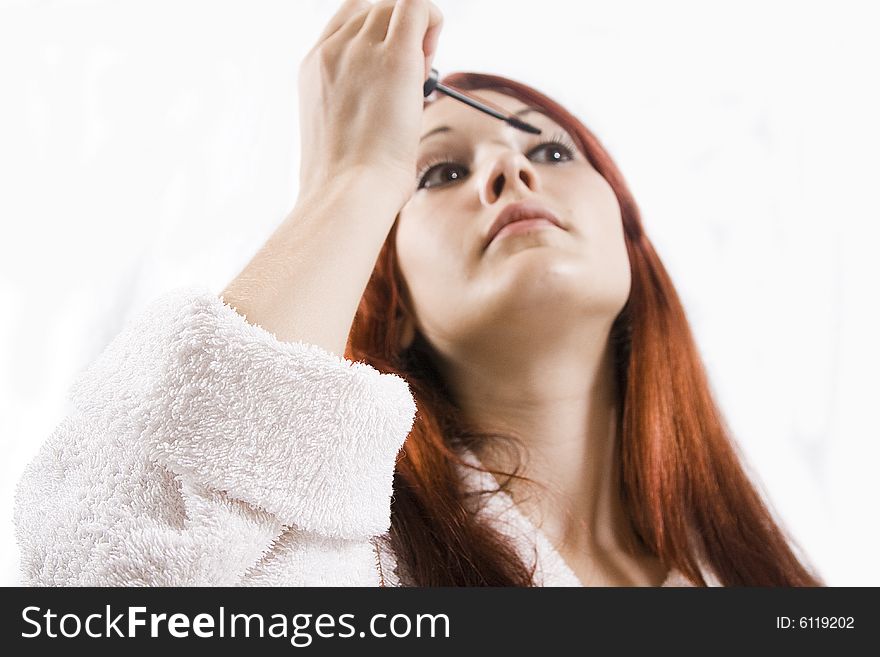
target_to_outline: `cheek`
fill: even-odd
[[[575,230],[581,231],[587,259],[600,270],[608,273],[619,272],[624,268],[628,269],[629,263],[625,242],[620,206],[612,186],[596,171],[591,169],[569,188],[575,192],[569,196],[574,219]]]
[[[413,246],[410,242],[409,237],[408,225],[399,218],[395,236],[395,249],[398,268],[405,280],[409,281],[411,277],[411,270],[410,257],[413,252]]]
[[[622,238],[622,218],[619,203],[612,187],[599,173],[594,171],[579,187],[582,191],[579,200],[582,207],[589,208],[589,218],[585,227],[588,234],[591,228],[604,241],[610,239],[618,241]]]
[[[402,270],[411,272],[416,277],[420,271],[433,272],[435,276],[449,276],[451,272],[458,270],[462,267],[464,254],[461,250],[460,237],[451,230],[452,222],[442,215],[442,210],[432,211],[431,216],[402,216],[398,227],[396,246]]]
[[[397,231],[395,244],[399,268],[413,295],[418,297],[423,295],[423,290],[430,277],[432,272],[436,272],[440,266],[438,259],[437,248],[432,248],[432,238],[424,226],[413,218],[409,220],[402,218]]]
[[[597,174],[606,202],[608,210],[608,215],[619,221],[621,218],[621,213],[617,197],[609,182],[601,176]]]
[[[620,206],[617,198],[612,188],[605,180],[601,179],[600,195],[597,193],[597,204],[598,212],[597,221],[600,238],[600,245],[607,274],[613,285],[618,288],[624,296],[628,296],[631,283],[631,272]]]
[[[399,269],[422,317],[433,315],[438,309],[447,308],[463,295],[468,284],[467,279],[469,268],[466,253],[461,252],[462,245],[456,242],[458,236],[438,230],[410,216],[411,221],[402,220],[398,228],[395,243]]]

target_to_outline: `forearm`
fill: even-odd
[[[381,180],[366,174],[351,174],[334,180],[322,193],[302,195],[294,208],[236,278],[227,285],[221,296],[250,322],[261,326],[283,341],[302,341],[320,346],[338,355],[343,355],[355,313],[380,251],[399,209],[398,196],[381,192]]]

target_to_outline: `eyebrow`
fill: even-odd
[[[430,136],[443,132],[448,132],[454,130],[449,126],[440,126],[429,131],[420,138],[420,143]],[[514,116],[521,116],[531,112],[537,112],[543,114],[538,108],[530,107],[525,107],[513,113]]]

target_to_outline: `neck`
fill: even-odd
[[[474,349],[467,357],[444,361],[445,377],[451,382],[458,406],[472,425],[482,430],[512,433],[522,439],[528,455],[521,474],[538,484],[538,489],[513,479],[508,490],[520,509],[560,549],[585,554],[624,550],[633,540],[619,494],[616,455],[619,405],[616,392],[617,379],[606,326],[596,335],[579,335],[566,342],[553,341],[553,348],[514,349],[503,352],[525,354],[529,356],[492,362],[491,357],[498,349]],[[504,472],[514,471],[513,455],[489,441],[477,455],[486,467]]]

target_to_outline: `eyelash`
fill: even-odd
[[[449,154],[446,154],[429,159],[418,171],[416,177],[417,189],[422,189],[422,183],[426,175],[436,166],[442,164],[455,164],[453,155]],[[578,150],[564,132],[557,132],[547,140],[538,144],[533,148],[529,152],[548,145],[560,145],[568,149],[569,155],[573,157]],[[435,187],[445,186],[445,182],[440,185],[435,185]]]

